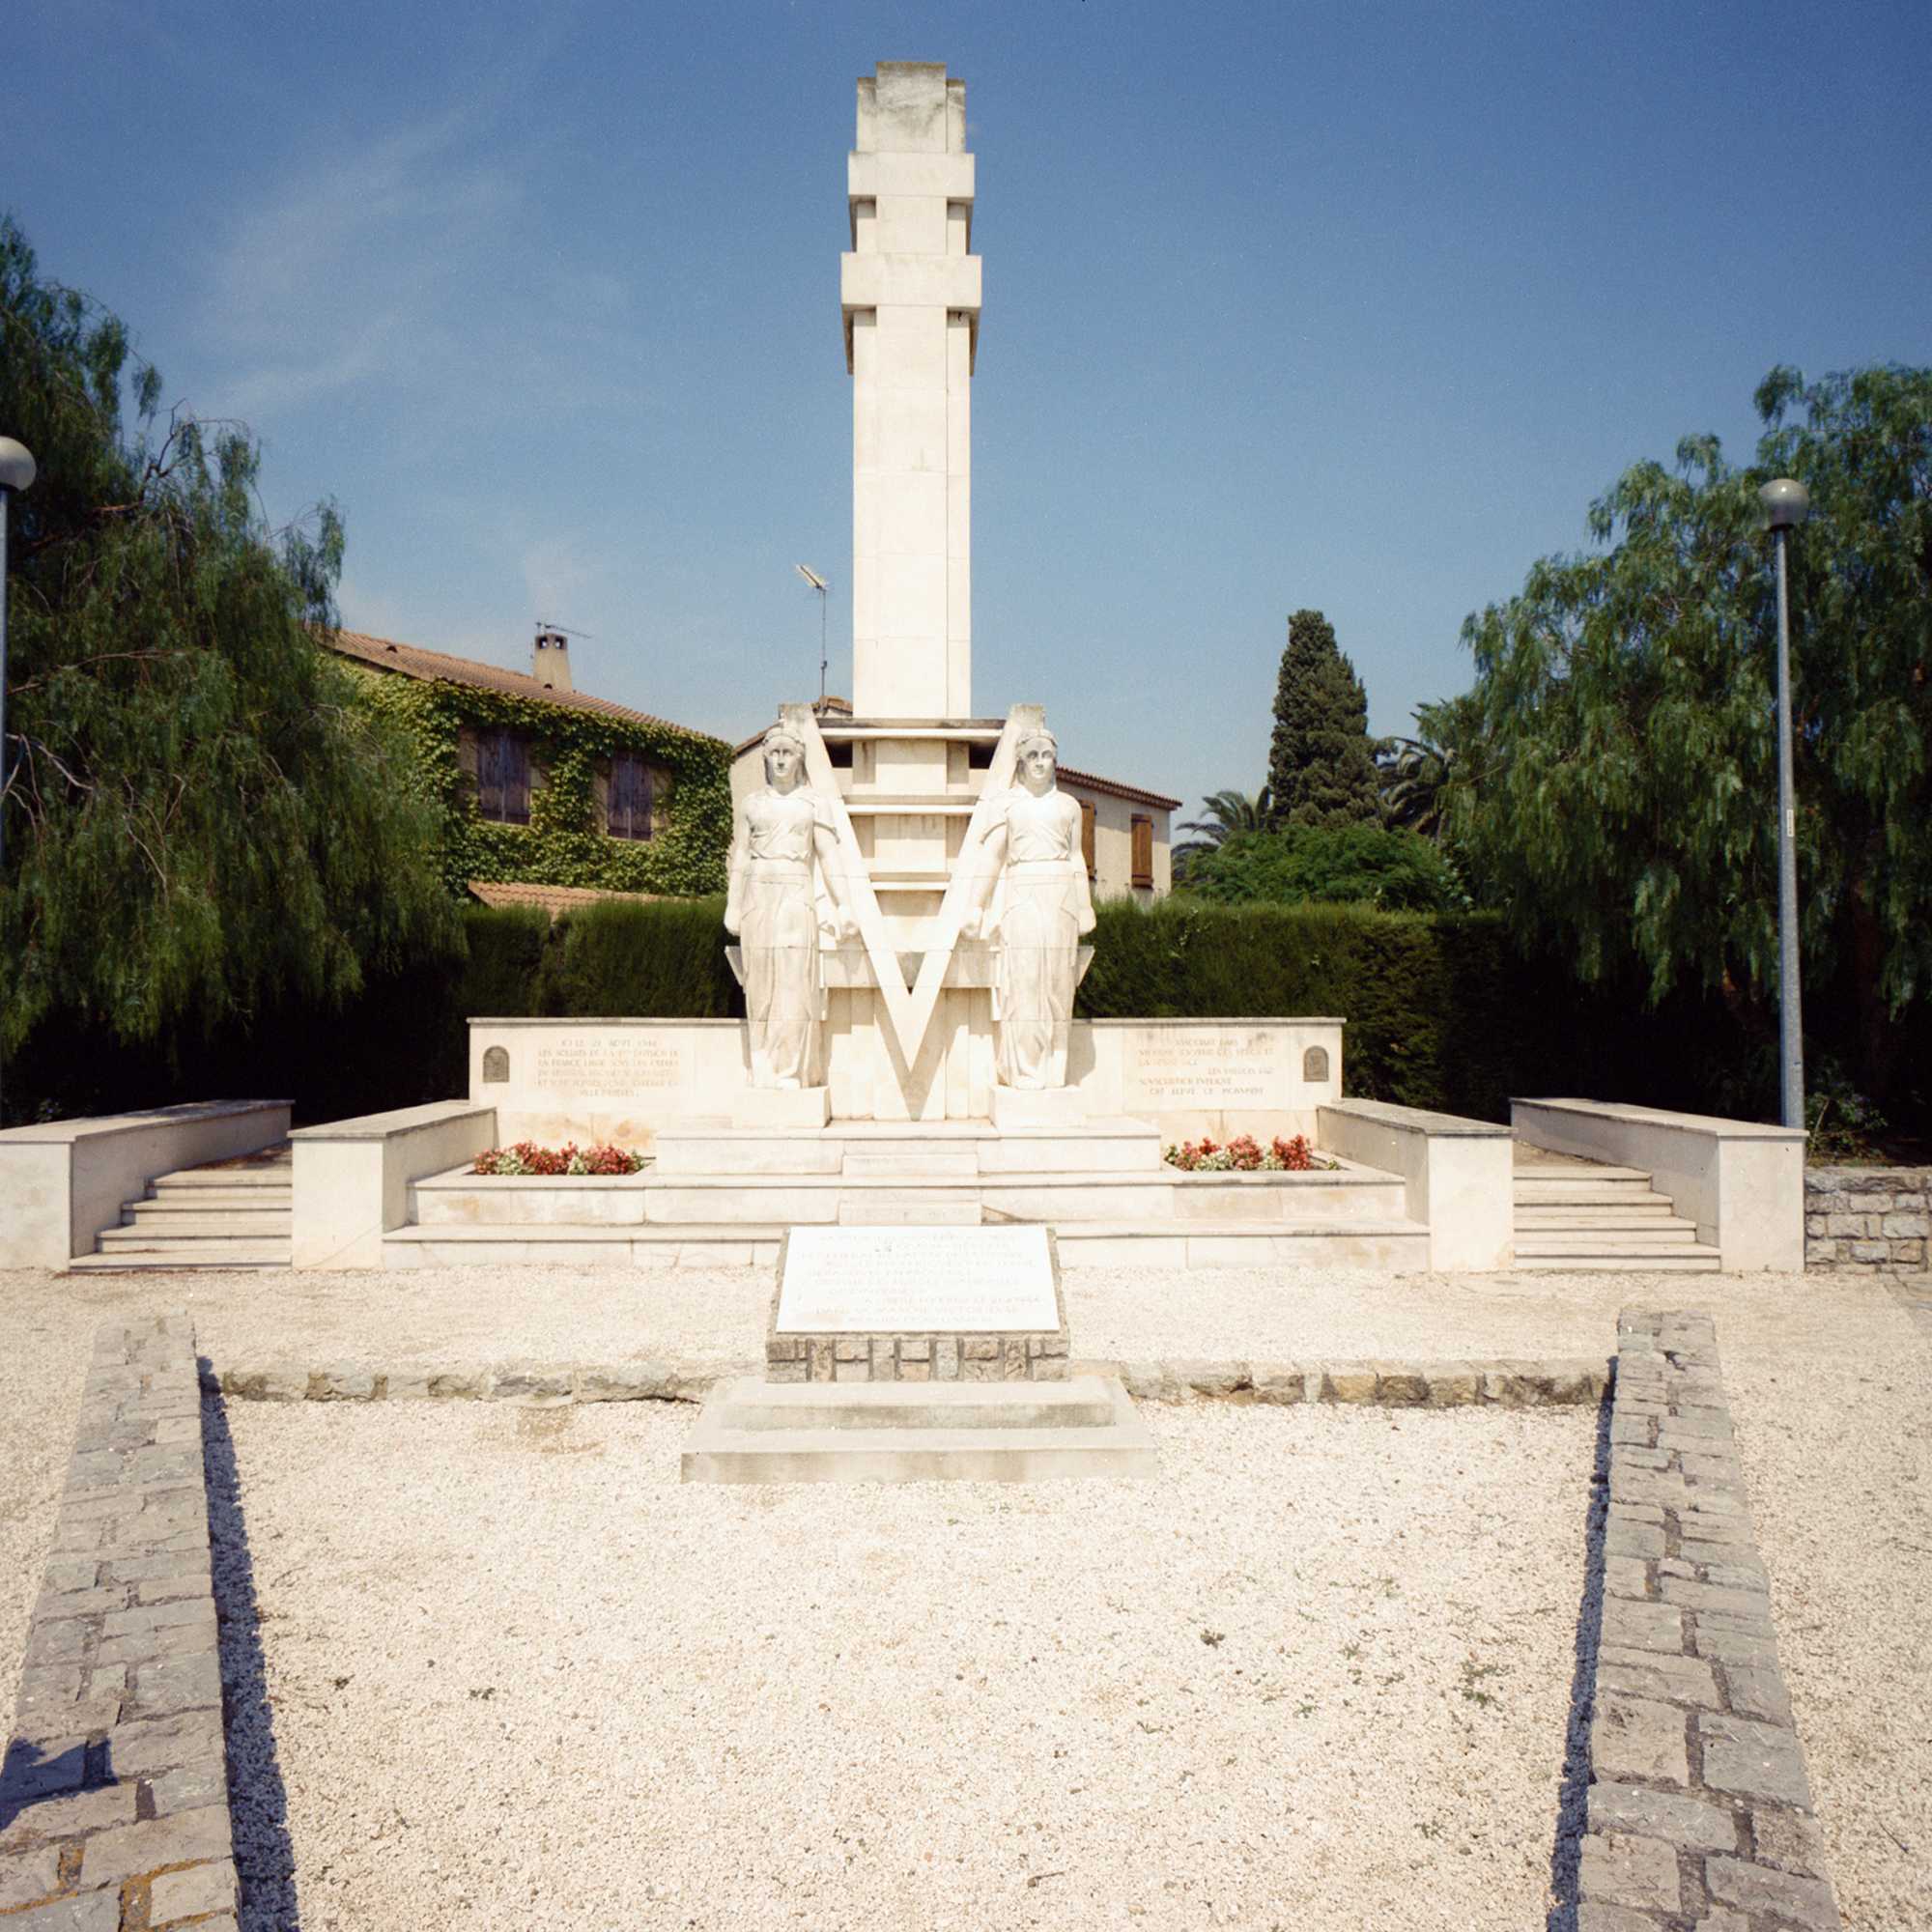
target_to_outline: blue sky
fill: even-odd
[[[1467,687],[1463,615],[1517,589],[1536,556],[1582,545],[1586,506],[1628,463],[1711,430],[1742,460],[1756,437],[1749,394],[1776,361],[1819,374],[1871,360],[1932,361],[1932,6],[1906,4],[1338,5],[569,5],[417,9],[343,0],[324,10],[16,0],[4,26],[11,130],[0,192],[53,275],[121,313],[176,402],[249,423],[264,444],[264,504],[276,522],[333,496],[349,530],[341,613],[349,626],[524,668],[534,618],[570,625],[579,686],[732,737],[817,689],[817,610],[793,562],[830,577],[833,688],[849,688],[850,410],[837,299],[855,78],[880,59],[942,59],[966,82],[986,296],[974,402],[975,709],[1044,701],[1070,763],[1184,795],[1261,783],[1286,613],[1322,608],[1368,686],[1372,729],[1402,730],[1413,705]]]

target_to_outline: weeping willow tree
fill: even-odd
[[[257,451],[244,431],[161,411],[159,376],[131,357],[126,327],[80,295],[40,278],[33,250],[11,221],[0,221],[0,424],[37,456],[38,482],[13,500],[8,562],[10,671],[4,761],[5,870],[0,879],[0,1045],[10,1052],[37,1029],[67,1027],[138,1045],[246,1027],[262,1013],[339,1007],[371,974],[461,947],[454,915],[428,863],[436,825],[411,780],[407,753],[316,640],[331,617],[343,531],[331,508],[280,534],[268,529],[256,500]]]
[[[1814,514],[1791,542],[1797,829],[1805,981],[1839,998],[1811,1001],[1813,1024],[1829,1025],[1839,1003],[1855,1009],[1850,1052],[1866,1092],[1886,1094],[1909,1071],[1888,1046],[1896,1023],[1932,989],[1932,370],[1876,366],[1806,385],[1797,371],[1776,369],[1756,392],[1766,430],[1750,467],[1731,467],[1713,437],[1686,439],[1673,468],[1647,461],[1630,469],[1589,513],[1594,553],[1539,561],[1520,594],[1468,618],[1463,631],[1477,672],[1448,786],[1448,835],[1474,877],[1528,935],[1556,939],[1589,980],[1636,964],[1654,997],[1701,984],[1770,1014],[1777,995],[1777,817],[1774,577],[1756,489],[1773,475],[1793,474],[1810,487]]]

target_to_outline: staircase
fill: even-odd
[[[161,1176],[150,1183],[146,1198],[123,1204],[122,1225],[102,1231],[95,1255],[76,1257],[70,1265],[75,1271],[174,1270],[207,1268],[288,1267],[292,1258],[292,1151],[284,1144],[250,1155]]]
[[[1719,1269],[1719,1250],[1697,1240],[1696,1225],[1674,1214],[1670,1198],[1655,1190],[1651,1173],[1595,1163],[1519,1144],[1514,1180],[1514,1229],[1516,1267],[1520,1271],[1593,1271],[1708,1272]]]

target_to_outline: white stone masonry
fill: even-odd
[[[943,63],[884,63],[858,83],[858,137],[847,167],[852,250],[841,258],[841,304],[854,407],[853,704],[857,716],[877,719],[936,719],[971,716],[970,390],[980,309],[980,262],[970,252],[975,163],[965,149],[964,82],[948,78]]]

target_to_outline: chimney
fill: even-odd
[[[572,692],[573,688],[566,635],[560,630],[538,627],[533,649],[532,674],[539,683],[559,692]]]

